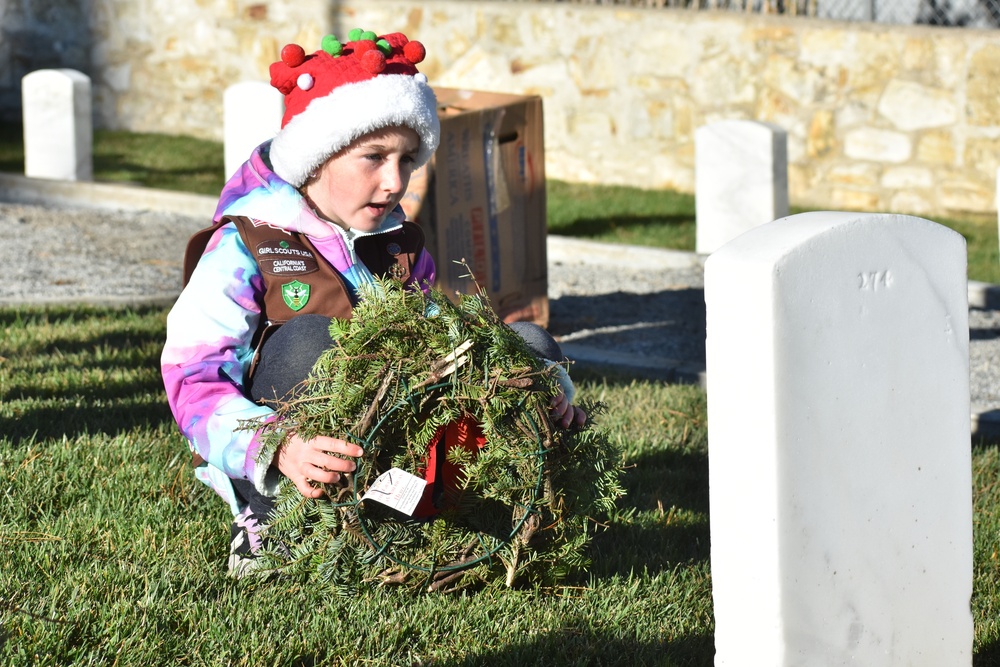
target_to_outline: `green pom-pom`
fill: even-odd
[[[322,40],[321,45],[322,50],[335,57],[341,55],[344,46],[341,43],[334,35],[330,34],[325,36]]]
[[[392,48],[388,41],[384,39],[380,39],[376,43],[377,48],[387,57],[391,56],[392,52]]]
[[[360,39],[366,41],[376,41],[377,37],[376,33],[372,31],[364,31],[361,35]]]
[[[349,41],[354,42],[360,40],[363,33],[363,30],[359,28],[354,28],[349,33]]]

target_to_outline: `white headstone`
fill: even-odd
[[[269,84],[261,82],[242,82],[229,86],[224,92],[224,157],[226,177],[230,177],[250,156],[254,148],[265,141],[274,137],[280,129],[284,108],[284,99],[280,92]]]
[[[750,229],[788,215],[787,136],[784,130],[772,124],[743,120],[727,120],[700,127],[695,131],[695,166],[696,252],[706,254],[713,252],[732,239]]]
[[[849,665],[971,665],[972,521],[966,246],[961,235],[925,219],[896,215],[825,212],[795,215],[749,231],[708,257],[705,269],[711,539],[716,665],[820,666]]]
[[[92,143],[93,139],[90,78],[81,72],[69,69],[48,69],[31,72],[22,78],[22,99],[25,160],[25,175],[29,177],[89,182],[93,177]]]

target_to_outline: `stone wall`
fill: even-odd
[[[435,85],[543,95],[548,176],[566,180],[694,190],[694,129],[720,119],[754,119],[776,123],[788,132],[790,198],[793,205],[915,213],[923,216],[996,211],[994,190],[1000,151],[1000,31],[876,25],[740,14],[536,3],[387,0],[300,0],[294,3],[235,0],[54,0],[7,3],[0,41],[0,55],[25,46],[12,47],[9,15],[33,6],[66,6],[60,16],[80,15],[79,6],[88,6],[90,48],[82,61],[94,82],[97,126],[221,138],[221,103],[224,87],[241,80],[264,79],[282,44],[294,40],[313,51],[325,32],[344,33],[356,25],[384,31],[401,30],[425,43],[429,57],[422,67]],[[13,77],[0,71],[0,100]],[[55,19],[34,17],[35,25]]]
[[[90,55],[92,43],[89,22],[82,4],[83,0],[0,0],[0,118],[7,120],[18,118],[20,111],[20,83],[23,76],[36,69],[65,67],[87,72],[91,72]]]

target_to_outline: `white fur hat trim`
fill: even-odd
[[[329,158],[358,138],[375,130],[392,126],[406,126],[416,131],[420,138],[415,169],[427,163],[437,148],[441,136],[435,94],[424,78],[401,74],[375,76],[370,79],[337,87],[326,96],[315,99],[301,112],[292,118],[273,139],[270,150],[270,158],[274,172],[284,180],[299,188],[312,172]]]

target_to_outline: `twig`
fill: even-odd
[[[56,619],[32,612],[22,608],[17,605],[3,601],[0,601],[0,606],[13,612],[23,614],[34,619],[57,624],[69,625],[73,622],[63,619]]]
[[[439,592],[449,584],[464,577],[467,573],[467,569],[458,569],[457,571],[449,570],[448,571],[435,573],[434,577],[434,581],[428,588],[428,592]],[[459,567],[474,560],[472,555],[479,540],[472,540],[460,553],[458,559],[445,566],[450,568]]]
[[[468,573],[464,570],[458,570],[460,571],[450,572],[448,575],[434,581],[428,588],[428,592],[440,592],[449,584],[464,577]]]
[[[385,377],[372,403],[369,407],[359,424],[357,432],[363,434],[367,433],[376,414],[382,400],[395,377],[395,374],[387,372],[391,365],[387,363],[383,367],[382,372],[386,373]]]
[[[436,383],[454,372],[468,362],[469,358],[465,353],[474,343],[470,340],[466,340],[443,358],[435,362],[431,366],[431,370],[426,378],[412,387],[411,391],[416,391],[428,385]]]

